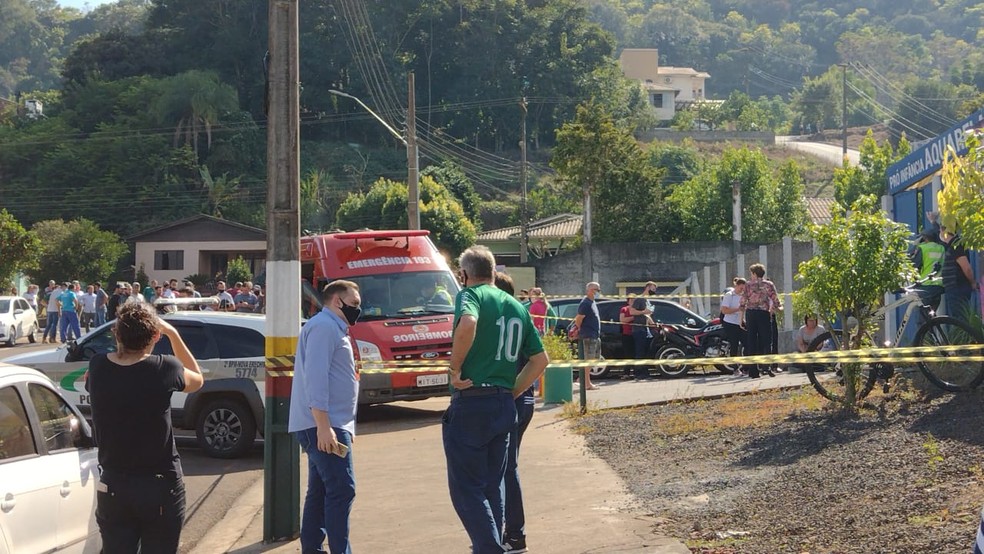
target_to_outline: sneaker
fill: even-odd
[[[505,553],[514,554],[518,554],[527,552],[525,537],[521,538],[507,538],[502,545]]]

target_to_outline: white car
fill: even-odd
[[[205,386],[192,394],[176,393],[172,395],[172,418],[175,429],[195,429],[199,444],[208,455],[221,458],[239,457],[248,452],[264,423],[265,359],[265,316],[261,315],[198,311],[180,311],[160,316],[174,326],[202,368],[205,378]],[[91,415],[89,398],[83,384],[90,359],[96,354],[116,351],[117,345],[110,322],[93,330],[76,341],[54,348],[7,357],[4,361],[40,370],[57,384],[61,392],[87,416]],[[164,336],[154,347],[154,354],[173,354],[169,340]]]
[[[18,338],[25,337],[32,343],[36,342],[39,328],[36,312],[25,299],[15,296],[0,296],[0,342],[13,347]]]
[[[99,480],[97,452],[91,429],[81,414],[59,394],[50,380],[37,370],[0,363],[0,554],[36,554],[53,552],[80,554],[100,553],[102,545],[95,517],[97,484]]]

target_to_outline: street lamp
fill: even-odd
[[[415,134],[413,96],[413,73],[409,75],[410,103],[408,110],[408,131],[405,136],[394,129],[379,115],[357,97],[335,89],[328,89],[329,93],[338,96],[348,98],[356,102],[379,122],[383,125],[386,130],[407,148],[408,190],[408,228],[412,230],[420,229],[419,204],[419,160]]]

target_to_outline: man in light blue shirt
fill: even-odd
[[[308,458],[309,470],[308,489],[305,497],[300,536],[302,552],[325,552],[323,544],[326,536],[331,554],[351,554],[349,539],[349,517],[355,494],[354,472],[350,450],[354,434],[359,385],[355,365],[353,348],[348,336],[348,328],[356,323],[361,313],[361,300],[358,285],[350,281],[336,280],[325,286],[322,295],[324,308],[307,322],[300,334],[297,347],[288,424],[288,431],[294,433]]]

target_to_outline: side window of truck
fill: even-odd
[[[206,327],[198,323],[188,323],[171,321],[196,360],[212,359],[217,357],[216,349]],[[154,348],[153,354],[162,354],[173,355],[173,350],[170,341],[167,337],[162,336]]]
[[[261,358],[265,356],[265,339],[263,334],[249,328],[216,324],[211,326],[212,333],[215,339],[218,349],[218,357],[222,359],[245,358]]]

